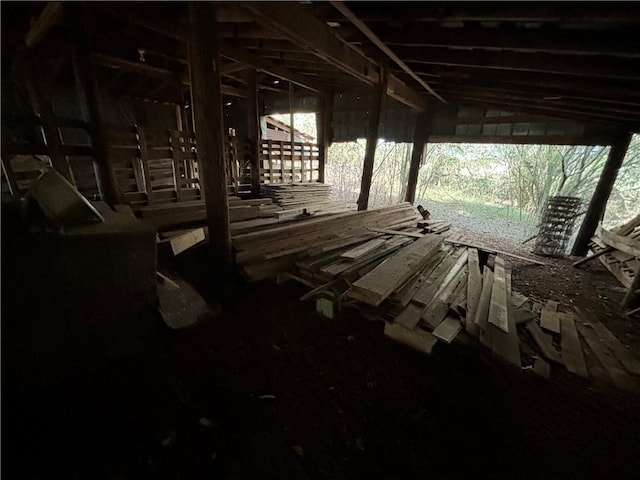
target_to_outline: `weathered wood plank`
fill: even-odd
[[[555,333],[560,333],[560,322],[558,312],[558,302],[548,300],[546,304],[543,308],[541,312],[540,322],[540,326],[545,329]]]
[[[198,228],[170,238],[170,243],[174,256],[184,251],[185,251],[201,242],[205,240],[205,233],[203,228]]]
[[[563,363],[560,354],[553,346],[551,336],[542,331],[536,322],[528,322],[526,326],[527,329],[536,344],[540,349],[544,357],[549,360],[558,363]]]
[[[425,323],[429,328],[434,329],[444,320],[447,315],[450,305],[456,290],[463,281],[466,285],[466,265],[463,264],[452,279],[443,284],[433,300],[425,309],[423,313],[422,318]],[[466,260],[466,255],[460,258]],[[455,264],[452,269],[454,271]]]
[[[432,335],[448,344],[452,342],[453,340],[458,334],[462,329],[462,325],[460,321],[452,317],[448,317],[435,328]]]
[[[496,326],[504,332],[509,333],[507,306],[507,300],[504,259],[498,255],[495,259],[494,274],[488,321],[492,324]]]
[[[346,260],[354,261],[379,247],[384,244],[387,240],[383,238],[378,238],[369,241],[365,243],[343,253],[340,257]]]
[[[491,340],[488,319],[493,281],[493,272],[485,265],[483,272],[483,284],[480,298],[474,321],[480,328],[480,340],[483,345],[490,348],[491,346]]]
[[[588,373],[585,361],[573,315],[565,315],[560,318],[561,342],[561,356],[567,370],[584,378],[588,378]]]
[[[437,250],[442,242],[442,238],[435,235],[429,235],[417,240],[395,254],[372,271],[361,278],[353,284],[349,295],[370,305],[377,306],[400,286],[412,275],[416,273]]]
[[[509,310],[508,299],[507,301],[506,313],[507,315],[507,332],[495,327],[495,325],[491,324],[487,325],[491,331],[491,344],[492,352],[520,368],[521,366],[520,341],[516,329],[514,319]],[[511,273],[510,269],[505,269],[504,277],[506,298],[509,299],[511,292]],[[497,264],[501,263],[496,258]]]
[[[482,276],[479,265],[479,257],[477,249],[470,248],[468,251],[468,265],[467,288],[467,306],[465,326],[465,330],[474,337],[478,337],[480,333],[480,329],[474,321],[480,298],[482,287]]]
[[[408,346],[423,353],[430,354],[438,339],[430,333],[418,328],[414,329],[408,329],[400,325],[386,323],[384,329],[384,335],[398,342]]]

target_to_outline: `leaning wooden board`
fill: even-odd
[[[428,234],[402,249],[353,284],[349,292],[349,296],[370,305],[377,306],[421,268],[438,249],[443,240],[440,236]]]

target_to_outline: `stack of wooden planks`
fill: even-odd
[[[411,229],[418,231],[416,226],[418,215],[414,208],[408,203],[358,212],[349,211],[298,219],[287,223],[279,221],[268,224],[256,225],[249,229],[232,231],[232,242],[235,254],[235,260],[242,274],[250,281],[256,281],[283,272],[295,273],[305,269],[312,269],[322,278],[332,278],[333,273],[352,268],[357,268],[361,261],[367,261],[374,257],[382,261],[384,255],[396,250],[408,241],[405,237],[400,240],[385,238],[385,244],[379,243],[375,248],[370,245],[364,248],[363,244],[373,239],[382,239],[385,235],[369,229]],[[361,245],[364,249],[361,255],[352,251],[352,259],[344,259],[349,265],[328,265],[333,262],[342,264],[343,259],[339,256]],[[321,265],[325,270],[316,272],[315,267]]]
[[[640,214],[625,224],[610,230],[605,229],[601,226],[598,227],[596,234],[591,240],[590,247],[593,252],[593,255],[574,263],[575,267],[596,258],[605,266],[628,291],[623,301],[624,306],[629,306],[638,295],[640,287]]]
[[[273,199],[274,203],[288,208],[315,203],[322,203],[328,201],[331,189],[330,185],[316,182],[310,182],[306,183],[266,183],[261,185],[261,192],[262,196]]]

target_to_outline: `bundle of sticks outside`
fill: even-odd
[[[610,230],[605,229],[601,226],[598,227],[596,234],[591,240],[589,246],[594,254],[574,263],[572,266],[576,267],[597,258],[628,291],[623,300],[623,306],[628,307],[633,305],[640,297],[638,290],[640,290],[640,214],[626,223]],[[630,315],[640,312],[640,307],[636,305],[626,315]]]

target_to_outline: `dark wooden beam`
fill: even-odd
[[[405,62],[398,57],[388,46],[384,44],[376,34],[354,14],[342,1],[335,0],[330,3],[342,14],[376,46],[405,72],[421,85],[424,89],[443,103],[447,102],[437,93],[433,89],[430,85],[417,75],[407,66]]]
[[[599,31],[589,30],[533,29],[529,28],[511,29],[487,28],[477,27],[451,28],[432,25],[428,28],[415,24],[399,29],[387,29],[387,33],[380,36],[385,43],[390,46],[445,47],[486,49],[529,53],[540,52],[573,55],[601,55],[636,58],[640,57],[640,51],[637,47],[637,27],[633,28]]]
[[[325,23],[315,17],[303,6],[295,3],[275,2],[262,3],[258,2],[245,2],[240,5],[254,14],[256,21],[273,30],[280,32],[284,32],[293,43],[300,45],[320,58],[336,66],[341,70],[348,73],[359,80],[368,84],[378,84],[380,75],[378,66],[338,38]],[[412,88],[392,75],[387,79],[388,90],[387,94],[414,109],[421,110],[426,107],[426,99]]]
[[[608,157],[584,218],[574,244],[572,251],[572,255],[577,256],[584,256],[587,252],[589,243],[603,217],[609,197],[631,140],[631,134],[626,134],[611,145]]]
[[[324,183],[325,179],[325,168],[327,160],[329,146],[332,144],[332,120],[334,93],[329,91],[319,98],[320,109],[316,114],[317,141],[319,152],[319,171],[318,182]]]
[[[462,143],[485,144],[505,144],[528,145],[584,145],[588,146],[603,145],[608,145],[612,140],[611,136],[595,135],[499,135],[445,135],[435,134],[428,137],[428,143]]]
[[[219,63],[217,48],[217,39],[211,26],[215,24],[215,7],[211,4],[203,2],[189,2],[192,36],[189,43],[189,53],[192,100],[191,104],[194,111],[195,127],[200,175],[200,182],[204,191],[209,237],[210,254],[217,267],[231,267],[232,259],[225,161],[223,126],[223,104],[220,90]]]
[[[32,24],[25,36],[25,44],[29,47],[37,44],[45,38],[48,32],[60,22],[63,16],[64,6],[62,2],[48,2],[45,6],[41,14]]]
[[[252,53],[247,50],[235,48],[228,44],[222,43],[220,54],[225,57],[244,64],[248,66],[285,80],[291,81],[298,85],[318,93],[322,90],[321,86],[315,84],[314,81],[292,71],[285,67],[277,65]]]
[[[247,119],[247,132],[250,151],[251,173],[251,190],[253,195],[259,195],[260,191],[260,161],[259,157],[260,145],[259,111],[257,85],[257,71],[253,68],[248,68],[245,73],[246,77],[246,97]]]
[[[405,197],[405,201],[414,204],[419,170],[422,163],[425,146],[430,130],[430,126],[433,115],[433,109],[429,109],[418,113],[415,124],[412,152],[407,182],[407,187]]]
[[[367,138],[360,192],[357,202],[358,206],[358,210],[367,210],[368,208],[370,190],[372,181],[375,153],[377,145],[379,126],[381,117],[383,100],[386,94],[387,86],[386,87],[387,75],[383,70],[380,83],[375,89],[371,101],[371,108],[369,109]]]
[[[598,78],[613,78],[633,80],[640,79],[640,70],[636,61],[632,59],[587,55],[579,56],[561,55],[537,52],[533,53],[524,53],[504,51],[472,50],[466,50],[432,47],[410,48],[397,47],[393,50],[409,65],[429,65],[456,66],[477,69],[508,70],[593,77],[596,71]]]
[[[640,19],[637,9],[631,9],[623,2],[610,2],[606,3],[594,2],[574,3],[556,2],[405,2],[395,2],[392,8],[370,8],[366,3],[356,3],[353,8],[362,20],[368,22],[439,22],[515,22],[542,23],[571,22],[580,23],[615,24],[638,23]],[[341,21],[340,17],[326,7],[322,9],[325,14],[322,18],[328,21]],[[319,8],[324,5],[319,3]]]

